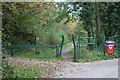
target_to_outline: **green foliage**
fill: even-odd
[[[65,28],[67,29],[64,29],[65,25],[67,27],[64,23],[63,11],[58,11],[58,13],[55,9],[54,3],[41,3],[43,2],[35,3],[26,3],[22,2],[24,3],[3,3],[3,37],[2,45],[37,45],[60,45],[61,43],[61,34],[65,32],[65,42],[66,44],[69,40],[67,36],[68,36],[66,31],[69,29]],[[39,37],[40,39],[38,43],[36,41],[35,37]],[[11,51],[16,49],[8,49],[5,51]],[[41,53],[43,50],[43,53],[45,49],[41,48],[43,49],[40,49]],[[52,8],[49,8],[50,7]],[[63,23],[60,23],[61,22]]]
[[[119,35],[119,32],[120,28],[119,27],[120,23],[119,25],[119,20],[120,14],[119,16],[120,8],[120,4],[119,6],[120,2],[116,2],[118,3],[101,3],[100,6],[100,13],[101,11],[100,15],[101,13],[100,19],[101,17],[101,27],[103,28],[101,28],[105,34],[106,38],[107,37],[115,35]]]
[[[95,3],[90,3],[86,2],[80,3],[82,2],[64,3],[44,3],[40,2],[36,3],[26,3],[22,2],[24,3],[3,3],[3,27],[2,44],[5,45],[36,45],[36,43],[39,45],[60,45],[61,41],[61,34],[64,33],[65,35],[65,43],[69,42],[71,38],[71,36],[69,33],[74,33],[80,36],[84,36],[88,37],[97,35],[96,30],[97,29],[95,26],[96,22],[95,15]],[[120,14],[119,13],[120,9],[119,7],[120,2],[116,3],[108,3],[104,2],[106,3],[99,3],[99,7],[98,12],[100,15],[100,21],[101,25],[100,32],[101,30],[100,36],[104,35],[107,37],[112,35],[116,35],[120,34],[119,20]],[[84,58],[89,59],[94,57],[92,56],[96,56],[96,51],[91,51],[83,49],[81,49],[81,58]],[[40,49],[41,56],[45,56],[47,53],[49,57],[50,56],[52,52],[51,49]],[[67,25],[71,22],[72,23],[79,23],[75,29],[68,27],[73,25]],[[31,53],[23,53],[24,55],[23,56],[34,56],[34,49],[30,49],[32,50]],[[37,43],[35,39],[36,37],[40,37],[39,43]],[[89,40],[83,40],[87,42],[92,42],[92,40],[88,39]],[[70,29],[72,29],[71,32],[70,31]],[[13,50],[15,49],[11,49],[9,50]],[[57,6],[57,7],[55,6],[56,4]],[[48,51],[48,52],[45,51],[49,50]],[[55,52],[55,51],[56,50],[52,51]],[[70,52],[71,53],[74,51]]]
[[[62,43],[61,42],[61,35],[60,37],[61,32],[58,32],[54,30],[51,30],[48,34],[48,40],[49,44],[53,45],[58,44]]]
[[[99,37],[98,42],[102,40],[101,39],[100,36],[101,38],[104,34],[107,37],[115,35],[119,35],[120,34],[119,30],[120,30],[119,24],[120,25],[119,21],[120,13],[119,15],[120,11],[120,2],[115,2],[111,3],[111,2],[98,3],[99,6],[97,7],[95,4],[97,3],[81,2],[75,2],[71,3],[67,2],[69,3],[59,3],[59,4],[63,10],[66,10],[66,8],[68,12],[67,14],[71,16],[71,18],[75,20],[79,23],[77,27],[77,35],[82,36],[84,35],[80,33],[82,32],[83,34],[85,30],[86,31],[88,32],[84,34],[86,35],[84,36],[95,36]],[[97,21],[98,17],[100,21]],[[99,22],[99,26],[98,28],[98,24]],[[98,32],[99,30],[99,34]],[[90,41],[89,39],[88,41]],[[96,14],[97,13],[99,14]]]
[[[93,53],[89,50],[83,47],[81,48],[80,49],[80,58],[83,59],[89,59],[94,58],[94,57]]]
[[[15,12],[14,9],[15,8],[18,6],[16,4],[16,7],[14,3],[6,4],[5,2],[3,5],[3,15],[4,13],[3,18],[4,16],[3,23],[3,45],[21,45],[30,44],[34,44],[34,38],[37,33],[37,31],[35,31],[39,29],[38,26],[38,21],[37,23],[38,19],[36,15],[35,17],[35,13],[29,10],[25,10],[21,11],[22,10],[15,9]],[[13,6],[9,6],[12,5],[14,5],[14,8]],[[22,3],[21,4],[22,6]]]

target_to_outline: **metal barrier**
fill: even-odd
[[[80,51],[81,45],[95,45],[95,48],[97,48],[96,37],[78,37],[78,41],[76,43],[75,40],[74,34],[72,34],[72,38],[74,46],[74,62],[76,59],[80,59],[80,54],[81,52]],[[80,41],[83,39],[93,39],[94,42],[90,43],[91,42],[85,42],[85,43]]]
[[[118,36],[112,36],[108,37],[108,40],[112,40],[115,41],[115,53],[119,54],[120,52],[120,35],[116,35]]]
[[[31,48],[42,47],[40,48],[44,47],[42,48],[47,48],[48,47],[49,48],[56,47],[56,57],[61,57],[62,53],[62,49],[64,42],[64,34],[62,34],[62,38],[61,45],[21,45],[13,46],[5,45],[7,46],[2,46],[2,48],[20,48],[20,49],[13,51],[7,54],[10,55],[8,54],[12,55],[16,53],[26,49]]]
[[[106,50],[105,41],[107,41],[105,36],[102,37],[102,41],[101,41],[99,46],[97,46],[96,37],[78,37],[78,41],[75,41],[75,37],[72,33],[72,38],[74,46],[74,61],[76,61],[76,59],[82,59],[86,57],[87,59],[86,55],[86,53],[88,57],[89,54],[92,54],[93,57],[103,57],[104,59],[104,56],[109,57],[113,57],[118,58],[120,55],[119,56],[120,52],[120,35],[116,36],[112,36],[108,37],[108,41],[109,40],[115,41],[115,48],[114,53],[110,55],[108,54],[106,54]],[[93,42],[86,41],[88,42],[83,42],[85,41],[81,39],[93,39],[91,41]],[[89,45],[93,45],[92,48],[94,47],[94,49],[91,49],[85,47],[89,47],[90,46]],[[91,46],[90,47],[91,48]]]

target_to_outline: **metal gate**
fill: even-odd
[[[96,37],[78,37],[77,41],[75,41],[75,37],[72,33],[72,38],[74,46],[74,61],[76,61],[76,59],[87,59],[88,58],[89,59],[101,57],[99,58],[103,59],[112,58],[116,58],[120,57],[119,53],[120,55],[120,36],[112,36],[108,38],[108,40],[112,40],[115,41],[115,48],[114,53],[110,55],[108,54],[107,54],[106,50],[105,41],[107,41],[104,35],[102,38],[102,41],[101,41],[99,46],[97,46],[97,42],[95,41],[97,41]],[[87,41],[88,39],[92,39],[90,41],[92,42]]]
[[[78,41],[75,41],[75,38],[73,34],[72,33],[72,38],[74,46],[74,61],[77,59],[83,58],[87,56],[85,56],[88,52],[88,56],[90,51],[95,51],[93,50],[97,51],[97,48],[96,37],[78,37]],[[90,41],[90,42],[88,42],[88,38]],[[85,51],[88,51],[86,54]],[[93,55],[95,55],[94,53]],[[90,40],[90,39],[91,39],[92,40]],[[84,53],[85,53],[85,54],[84,55]]]
[[[61,57],[62,55],[62,49],[64,42],[64,34],[62,34],[62,40],[60,45],[14,45],[10,46],[8,45],[2,46],[2,48],[3,54],[12,55],[12,56],[17,53],[19,54],[30,52],[34,51],[33,50],[29,51],[30,50],[28,49],[39,48],[46,48],[46,50],[49,48],[55,48],[56,50],[56,52],[54,51],[50,53],[51,52],[49,52],[45,54],[43,53],[44,54],[40,53],[40,55],[36,54],[35,58],[46,58],[57,57]],[[24,50],[29,50],[27,52],[25,52],[26,51]],[[21,51],[25,51],[23,52]]]

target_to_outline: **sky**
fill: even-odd
[[[65,0],[53,0],[56,2],[63,2]]]

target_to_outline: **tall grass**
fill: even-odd
[[[98,60],[104,60],[109,59],[118,58],[119,57],[117,52],[115,50],[113,54],[107,54],[106,52],[104,56],[104,51],[99,50],[101,51],[98,50],[100,49],[95,49],[91,50],[86,48],[87,47],[83,47],[81,48],[80,49],[80,59],[77,59],[76,62],[84,62]],[[73,49],[69,52],[68,53],[69,55],[74,56],[74,49]]]

